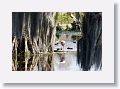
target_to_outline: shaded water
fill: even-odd
[[[80,70],[80,68],[77,62],[77,39],[80,38],[80,35],[77,35],[77,37],[75,32],[75,34],[71,34],[61,33],[63,34],[59,33],[61,34],[57,34],[59,41],[64,40],[65,42],[64,48],[63,50],[65,51],[61,51],[50,53],[41,53],[37,55],[27,56],[17,56],[16,60],[15,58],[13,59],[17,61],[17,63],[15,64],[17,68],[15,68],[19,71],[75,71]],[[54,50],[58,49],[58,48],[60,49],[61,48],[61,44],[59,42],[56,46],[56,43],[53,48],[54,48]],[[71,49],[68,49],[69,48]]]
[[[44,54],[34,55],[30,57],[31,56],[23,58],[22,60],[24,59],[25,61],[20,62],[22,63],[18,62],[17,66],[17,70],[20,71],[73,71],[80,70],[79,65],[77,63],[76,54],[77,56],[76,52],[68,52],[64,53],[66,52],[62,52],[60,53]],[[61,58],[64,58],[65,63],[64,61],[64,63],[60,62]]]
[[[77,60],[77,53],[75,52],[57,52],[59,53],[44,54],[35,55],[31,56],[21,57],[23,58],[19,57],[18,56],[18,60],[25,60],[23,61],[17,61],[17,63],[15,64],[17,67],[17,71],[79,71],[81,70],[82,72],[82,69],[78,63]],[[90,69],[94,71],[95,70],[94,66]],[[64,61],[65,62],[60,62],[61,60],[62,58]]]
[[[79,62],[79,60],[77,58],[77,40],[80,39],[80,35],[75,35],[71,34],[73,35],[63,34],[59,34],[58,36],[59,42],[60,40],[64,40],[65,42],[65,43],[64,47],[62,51],[59,51],[51,53],[41,53],[37,55],[28,56],[20,55],[16,57],[13,56],[13,60],[15,68],[17,71],[78,71],[83,70],[80,65]],[[62,43],[58,42],[58,44],[56,44],[53,46],[54,50],[59,49],[61,49],[61,44]],[[93,65],[90,70],[95,70],[95,69],[94,65]],[[72,49],[68,49],[68,47],[70,48]]]

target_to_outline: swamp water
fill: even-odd
[[[55,51],[52,53],[41,53],[36,55],[28,56],[18,56],[16,60],[16,64],[15,64],[16,66],[18,71],[77,71],[81,70],[80,67],[77,62],[77,39],[81,38],[80,37],[80,33],[74,32],[76,33],[70,33],[70,32],[68,33],[64,32],[66,33],[62,33],[56,34],[56,36],[59,41],[64,40],[65,42],[64,48],[61,50],[65,50],[63,51],[59,51],[55,52]],[[55,49],[53,50],[61,49],[61,45],[60,42],[56,44],[54,44],[53,48]],[[22,62],[19,60],[23,60]],[[63,62],[60,61],[63,60]],[[15,60],[14,58],[13,60]]]

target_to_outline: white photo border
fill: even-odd
[[[7,0],[9,1],[3,0],[0,4],[1,8],[0,9],[1,14],[0,15],[0,24],[1,22],[0,29],[0,52],[1,56],[0,61],[0,72],[1,70],[0,82],[5,83],[114,83],[114,4],[112,0],[67,0],[69,1],[61,0],[42,0],[44,1],[38,0],[32,0],[28,2],[28,0]],[[12,71],[12,12],[102,12],[102,71]]]

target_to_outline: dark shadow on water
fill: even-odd
[[[28,55],[24,57],[25,56],[20,56],[16,58],[18,58],[17,60],[17,64],[16,62],[17,70],[15,71],[80,71],[80,69],[77,63],[77,59],[76,52],[57,52],[53,53],[43,53],[35,55],[29,56]]]
[[[25,56],[23,55],[17,56],[17,64],[16,62],[17,70],[15,71],[52,71],[53,69],[53,64],[52,66],[53,58],[53,54],[40,54],[38,55],[34,55],[30,56],[30,55]]]

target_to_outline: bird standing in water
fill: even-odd
[[[61,44],[62,45],[61,50],[65,51],[64,50],[65,41],[63,40],[62,39]]]
[[[63,52],[60,57],[60,61],[61,63],[65,63],[65,56]],[[65,41],[63,40],[62,39],[61,44],[62,45],[61,50],[65,51],[64,50]]]

